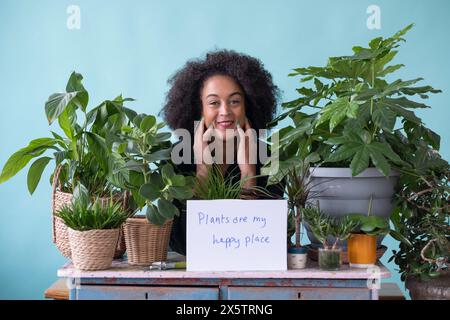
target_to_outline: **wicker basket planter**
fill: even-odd
[[[90,231],[79,231],[68,228],[68,234],[73,264],[77,268],[81,270],[102,270],[107,269],[111,266],[119,237],[120,229],[88,230]]]
[[[134,265],[148,266],[149,265],[156,261],[163,261],[167,259],[167,254],[173,220],[168,220],[161,226],[152,224],[144,217],[135,217],[127,219],[124,225],[125,242],[126,242],[128,260],[129,264]]]
[[[69,242],[68,229],[63,220],[54,214],[67,205],[70,205],[72,200],[73,195],[71,193],[61,192],[59,184],[59,174],[61,169],[59,166],[55,172],[53,181],[52,204],[52,234],[53,242],[64,257],[71,259],[71,250]],[[121,228],[119,234],[119,240],[114,255],[114,259],[122,257],[126,250],[125,240],[123,234],[123,228]],[[127,198],[126,194],[123,198],[123,206],[126,207],[127,203]],[[107,202],[110,201],[110,197],[101,198],[101,201]],[[115,198],[115,200],[122,200],[121,196]]]

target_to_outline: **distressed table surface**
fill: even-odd
[[[309,261],[305,269],[298,270],[276,271],[239,271],[201,272],[187,271],[182,269],[170,270],[149,270],[149,267],[133,266],[128,264],[126,260],[114,260],[111,268],[99,271],[81,271],[77,269],[69,262],[56,272],[58,277],[75,278],[94,278],[98,279],[103,278],[143,279],[148,278],[195,279],[262,279],[267,279],[271,278],[278,279],[367,279],[373,277],[373,270],[351,268],[347,265],[342,265],[341,270],[337,271],[328,271],[320,270],[316,262]],[[381,264],[378,264],[380,278],[389,278],[391,275],[389,270]],[[185,257],[170,253],[167,261],[180,261]]]
[[[114,260],[110,269],[98,271],[79,271],[70,262],[57,271],[59,277],[66,278],[70,292],[70,299],[82,300],[88,299],[167,300],[271,300],[275,299],[290,300],[333,299],[343,300],[364,299],[378,299],[379,286],[373,286],[373,279],[379,280],[390,277],[390,271],[381,264],[377,264],[377,268],[367,269],[358,269],[343,265],[340,271],[325,271],[319,269],[316,262],[309,261],[305,269],[281,271],[262,271],[194,272],[181,269],[171,270],[151,270],[147,267],[129,265],[126,260]],[[182,261],[185,257],[169,252],[167,262]]]

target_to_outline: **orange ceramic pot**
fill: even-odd
[[[375,236],[363,234],[352,234],[348,240],[348,259],[350,267],[365,268],[375,264],[377,260],[376,252],[377,246],[377,237]]]

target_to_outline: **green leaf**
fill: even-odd
[[[335,127],[340,124],[345,117],[354,118],[356,117],[358,109],[358,104],[355,102],[350,102],[347,97],[340,97],[330,104],[324,107],[320,113],[320,116],[316,124],[316,127],[325,122],[329,120],[330,132],[332,132]]]
[[[106,145],[105,139],[98,135],[94,133],[90,132],[85,132],[89,146],[89,151],[93,153],[95,158],[98,162],[99,164],[105,172],[108,172],[108,149]]]
[[[82,84],[83,75],[79,74],[80,73],[73,72],[70,77],[66,86],[66,91],[67,93],[72,92],[77,92],[74,102],[81,110],[85,111],[87,107],[89,97],[87,92]]]
[[[403,81],[399,79],[387,85],[384,89],[380,94],[375,95],[375,98],[381,98],[385,97],[390,96],[396,93],[401,89],[407,87],[420,81],[424,79],[422,78],[418,78],[411,80]]]
[[[396,120],[396,114],[388,108],[382,108],[382,106],[378,106],[375,110],[372,115],[372,118],[375,124],[380,128],[389,132],[391,132],[394,128]]]
[[[377,152],[370,152],[370,159],[371,157],[373,163],[377,169],[379,169],[380,172],[386,176],[388,176],[390,172],[390,166],[389,164],[383,155]]]
[[[410,100],[404,97],[400,97],[402,98],[385,98],[384,101],[391,103],[403,108],[419,109],[422,108],[430,108],[430,106]]]
[[[186,184],[185,177],[182,175],[176,175],[172,177],[171,180],[173,186],[184,187]]]
[[[56,144],[56,140],[51,138],[39,138],[41,139],[36,139],[30,142],[28,146],[21,149],[14,153],[7,161],[5,165],[2,170],[0,177],[0,184],[8,180],[18,173],[19,171],[27,165],[30,160],[43,154],[46,150]]]
[[[172,219],[175,215],[179,216],[179,211],[177,207],[170,202],[166,200],[161,198],[162,199],[158,199],[158,210],[160,214],[164,217],[168,219]]]
[[[141,196],[138,189],[132,189],[131,187],[132,200],[135,202],[138,207],[138,208],[142,209],[146,204],[146,199]]]
[[[413,247],[412,243],[404,236],[400,233],[395,230],[390,230],[390,235],[396,240],[401,242],[411,248]]]
[[[337,162],[345,160],[354,157],[354,155],[362,148],[358,145],[355,145],[347,144],[340,147],[325,160],[328,162]]]
[[[430,129],[424,127],[424,134],[425,132],[424,138],[434,149],[439,150],[440,148],[440,139],[441,139],[439,135]]]
[[[332,116],[331,117],[329,124],[329,129],[331,133],[335,127],[345,118],[346,114],[346,110],[344,109],[339,109],[341,110],[336,110]]]
[[[90,202],[90,199],[89,192],[86,187],[82,184],[78,182],[74,189],[72,201],[73,206],[74,205],[79,205],[85,207],[87,207]]]
[[[71,92],[67,93],[56,93],[51,95],[48,99],[45,104],[45,110],[47,119],[50,124],[61,115],[64,111],[66,107],[70,104],[77,94],[77,92]]]
[[[163,225],[166,219],[159,213],[158,208],[154,205],[152,204],[148,204],[147,207],[146,216],[148,221],[156,225]]]
[[[152,183],[148,183],[143,185],[142,185],[139,190],[139,194],[147,200],[152,201],[154,201],[160,197],[161,191],[158,185]]]
[[[134,160],[129,160],[124,164],[123,169],[129,170],[132,172],[142,173],[143,164]]]
[[[122,109],[125,114],[130,121],[132,121],[137,115],[137,114],[134,110],[124,107],[122,107]]]
[[[159,161],[163,160],[167,160],[171,158],[171,149],[164,149],[145,155],[144,158],[150,163]]]
[[[43,172],[45,168],[49,162],[52,158],[48,157],[44,157],[37,159],[30,167],[27,177],[27,183],[30,194],[33,194],[41,178]]]
[[[369,167],[369,155],[367,151],[367,150],[362,149],[356,153],[351,162],[350,167],[352,171],[352,176],[356,176]]]
[[[177,199],[188,199],[192,198],[193,194],[192,189],[188,187],[170,186],[168,190],[170,195],[174,198]]]
[[[165,141],[170,140],[172,134],[168,132],[164,132],[162,133],[158,133],[156,134],[154,143],[158,144]]]
[[[154,126],[156,123],[156,119],[154,116],[148,115],[150,116],[145,116],[142,120],[139,125],[141,131],[143,132],[147,132],[151,130]]]
[[[139,128],[141,123],[143,119],[146,115],[144,114],[139,114],[135,116],[132,121],[134,125],[138,128]]]
[[[414,112],[407,110],[400,106],[395,103],[397,102],[391,101],[394,99],[383,99],[380,104],[384,106],[386,106],[397,115],[397,116],[402,117],[407,120],[417,124],[421,124],[421,120],[414,114]]]
[[[403,67],[405,66],[402,64],[395,64],[397,65],[392,65],[387,67],[382,71],[378,73],[379,78],[380,77],[384,77],[389,74],[394,72]]]
[[[60,115],[58,118],[58,122],[61,128],[69,139],[73,139],[75,130],[74,125],[76,122],[76,118],[75,107],[71,106],[68,106]]]
[[[371,151],[374,152],[376,151],[382,154],[386,157],[395,162],[399,163],[403,163],[402,159],[393,151],[390,145],[384,142],[385,143],[377,142],[372,142],[370,145]]]
[[[172,165],[168,164],[165,164],[161,169],[161,174],[164,181],[167,185],[171,185],[172,183],[172,179],[175,175]]]

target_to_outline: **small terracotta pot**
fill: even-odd
[[[366,268],[375,264],[377,260],[377,236],[373,235],[359,234],[352,234],[348,240],[348,258],[350,267],[362,268]]]

